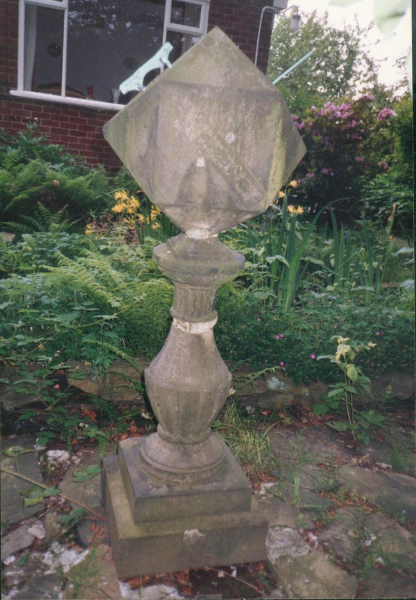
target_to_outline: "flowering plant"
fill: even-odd
[[[293,119],[309,151],[295,172],[298,185],[297,193],[300,199],[311,207],[312,214],[316,214],[329,200],[344,199],[344,204],[339,203],[334,209],[351,219],[359,215],[359,195],[362,179],[368,179],[378,174],[388,171],[390,158],[386,151],[390,151],[388,145],[390,122],[395,116],[395,112],[387,107],[377,112],[373,105],[374,95],[364,94],[356,100],[339,104],[327,102],[322,109],[312,106],[302,117],[293,114]]]

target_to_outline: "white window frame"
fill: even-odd
[[[123,109],[126,105],[93,100],[73,98],[65,96],[66,84],[69,4],[70,0],[19,0],[18,59],[18,72],[17,89],[9,91],[11,95],[20,97],[92,108],[119,111]],[[60,95],[29,91],[24,89],[25,25],[26,4],[32,4],[62,11],[64,15],[63,31],[61,93]],[[165,13],[163,29],[163,45],[166,41],[168,31],[174,31],[198,35],[202,37],[207,33],[209,6],[210,0],[181,0],[187,3],[201,5],[201,19],[199,27],[192,27],[171,23],[172,0],[166,0]]]

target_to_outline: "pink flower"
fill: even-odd
[[[278,340],[280,339],[280,335],[275,335],[275,339]]]
[[[370,94],[365,94],[363,95],[362,95],[360,99],[364,100],[368,100],[370,101],[374,100],[374,95]]]
[[[317,110],[316,106],[312,106],[311,109],[311,111],[316,111]]]
[[[392,116],[396,116],[396,113],[392,110],[388,108],[384,108],[378,113],[377,120],[385,120],[390,117]]]
[[[280,361],[279,365],[282,366],[284,366],[285,363],[282,361]]]
[[[360,157],[354,157],[354,159],[356,162],[360,162],[360,163],[364,162],[364,158]]]
[[[261,319],[259,318],[257,318],[257,321],[261,321]]]
[[[60,388],[59,384],[57,384],[53,386],[55,389],[60,389]]]
[[[388,163],[384,161],[380,161],[378,164],[378,166],[379,168],[384,170],[388,170]]]
[[[306,178],[310,179],[314,177],[314,174],[312,173],[307,173],[306,176]]]
[[[380,332],[376,332],[375,335],[378,336],[380,335]]]
[[[314,360],[316,359],[316,355],[315,354],[311,354],[310,357],[313,361]]]
[[[304,129],[305,125],[306,124],[302,121],[301,123],[295,122],[296,128],[297,126],[298,130],[300,130]]]
[[[295,115],[292,115],[292,119],[295,121],[299,120],[297,119],[299,118]]]
[[[322,173],[326,175],[330,173],[330,168],[325,167],[325,168],[322,169],[321,172]]]
[[[284,338],[285,337],[284,334],[280,334],[280,338]]]

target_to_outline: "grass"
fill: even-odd
[[[275,454],[270,446],[270,442],[267,434],[269,429],[260,429],[257,422],[251,418],[245,419],[242,415],[242,409],[235,400],[227,403],[218,421],[214,422],[214,428],[220,431],[226,442],[230,448],[234,456],[250,479],[255,480],[259,478],[262,472],[276,462]]]

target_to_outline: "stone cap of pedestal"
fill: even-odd
[[[175,282],[196,286],[217,288],[224,283],[231,281],[241,272],[244,266],[245,259],[243,255],[223,245],[216,236],[203,239],[190,238],[185,234],[181,234],[170,239],[166,244],[162,244],[156,247],[153,252],[153,259],[163,273]]]
[[[266,77],[220,29],[215,28],[167,69],[104,126],[104,136],[152,202],[158,207],[182,230],[192,235],[211,235],[236,225],[264,212],[305,153],[305,147],[281,94]]]

